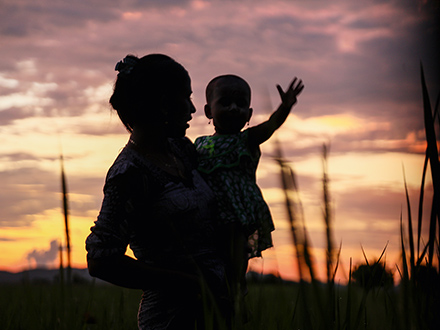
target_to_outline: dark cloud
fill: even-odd
[[[24,152],[15,152],[17,153],[1,154],[0,155],[0,161],[3,162],[8,162],[27,161],[39,161],[43,159],[40,157],[38,157],[33,154]],[[52,157],[45,157],[44,159],[51,161],[53,161],[57,159],[58,158]]]
[[[0,236],[0,241],[6,242],[10,242],[17,241],[17,238],[1,237]]]
[[[229,2],[221,8],[231,16],[226,16],[221,20],[208,20],[206,15],[213,15],[209,8],[198,13],[188,11],[183,17],[173,16],[173,25],[166,20],[161,7],[178,5],[184,9],[187,3],[172,1],[159,2],[155,1],[127,1],[117,6],[112,2],[106,5],[99,1],[92,1],[84,4],[62,3],[43,11],[47,4],[21,3],[19,12],[17,5],[9,4],[4,12],[12,11],[12,16],[21,11],[27,21],[56,26],[56,29],[42,28],[44,34],[22,44],[14,42],[15,54],[6,58],[6,63],[0,69],[20,79],[20,88],[24,91],[29,91],[31,87],[26,85],[25,81],[56,82],[56,88],[41,92],[40,97],[46,97],[52,102],[41,107],[44,116],[77,116],[85,113],[92,100],[84,97],[84,91],[89,87],[96,87],[106,82],[110,86],[115,77],[112,68],[116,61],[128,53],[143,49],[151,51],[171,44],[179,48],[185,64],[195,62],[195,91],[202,95],[202,87],[216,70],[206,70],[203,66],[224,71],[249,72],[249,80],[260,80],[264,77],[279,76],[271,85],[291,78],[285,74],[301,76],[306,83],[308,96],[304,95],[303,104],[297,111],[304,118],[330,113],[345,112],[350,105],[354,114],[358,114],[356,104],[370,104],[368,114],[387,117],[387,113],[380,104],[384,100],[393,100],[395,106],[414,103],[414,94],[418,92],[418,67],[419,57],[413,50],[418,49],[428,53],[421,45],[424,41],[420,37],[424,31],[414,23],[393,27],[393,12],[371,18],[368,12],[345,23],[344,8],[348,5],[342,1],[343,6],[340,12],[314,17],[309,15],[309,5],[296,4],[298,11],[294,16],[288,12],[279,12],[275,15],[257,15],[250,21],[238,19],[245,7],[235,8]],[[344,29],[354,34],[378,28],[388,30],[391,35],[356,42],[357,53],[341,53],[338,48],[338,29]],[[12,62],[30,57],[36,68],[35,72],[24,72]],[[142,14],[141,19],[121,21],[121,15],[124,10],[137,10]],[[148,12],[145,8],[155,6],[159,12]],[[388,83],[397,79],[401,82],[399,86]],[[212,1],[212,11],[221,3]],[[411,9],[406,9],[409,15],[416,16]],[[30,8],[35,9],[33,13],[25,14]],[[301,15],[301,10],[305,10],[305,15]],[[86,21],[94,22],[89,26]],[[429,62],[434,62],[434,55]]]
[[[336,214],[341,216],[343,218],[347,218],[348,213],[352,219],[363,221],[367,220],[369,224],[378,223],[391,219],[399,219],[402,204],[404,201],[404,190],[400,191],[392,191],[385,187],[358,187],[357,189],[349,190],[345,192],[336,194],[334,197],[337,203]]]
[[[400,192],[383,186],[373,187],[358,187],[355,189],[337,193],[333,197],[337,205],[335,211],[336,219],[345,219],[350,229],[350,219],[364,223],[364,229],[370,236],[370,230],[379,231],[383,229],[381,226],[390,227],[385,223],[392,220],[394,228],[399,229],[400,218],[401,214],[406,224],[408,215],[405,192],[402,182],[402,188]],[[413,221],[415,226],[419,204],[419,197],[420,191],[415,188],[409,188],[410,204],[411,204]],[[425,189],[424,216],[423,220],[425,224],[424,232],[427,232],[426,224],[429,219],[432,197],[432,188],[426,187]],[[339,222],[340,231],[344,231],[344,223]]]
[[[0,110],[0,126],[5,126],[13,123],[14,121],[30,117],[32,117],[36,114],[34,112],[28,109],[14,107],[12,108],[7,109],[3,110]]]
[[[103,195],[102,191],[104,183],[104,175],[98,178],[92,177],[80,177],[82,178],[73,177],[69,180],[68,185],[69,193],[73,193],[82,195],[86,197],[86,198],[79,200],[69,198],[69,206],[70,214],[74,216],[83,216],[87,212],[91,211],[97,215],[101,205]]]
[[[82,2],[74,1],[55,1],[45,0],[36,2],[30,1],[11,2],[2,6],[0,18],[1,22],[0,27],[0,33],[5,37],[26,37],[30,36],[37,37],[59,28],[65,29],[71,27],[81,27],[89,21],[101,21],[105,22],[118,17],[114,9],[110,6],[100,6],[92,1]]]
[[[362,246],[367,252],[368,259],[380,257],[370,251],[382,251],[389,242],[388,250],[394,252],[399,249],[400,241],[400,219],[402,215],[405,236],[408,231],[408,217],[405,194],[403,186],[401,192],[382,186],[377,187],[354,187],[342,193],[337,192],[330,194],[333,202],[333,218],[334,238],[337,244],[342,243],[342,254],[346,257],[353,257],[347,254],[346,249],[358,249],[360,256]],[[432,189],[427,186],[426,193],[422,230],[422,238],[427,239],[429,218],[432,199]],[[412,211],[414,238],[417,234],[417,215],[419,190],[410,188],[409,192]],[[312,246],[319,248],[325,248],[324,225],[323,221],[321,229],[308,229],[312,239]],[[314,219],[306,219],[306,228],[311,226],[307,222]]]
[[[422,138],[416,139],[412,141],[408,141],[402,132],[391,132],[387,130],[379,130],[371,132],[358,133],[354,132],[345,134],[339,134],[332,138],[330,142],[331,144],[332,154],[344,154],[348,152],[354,152],[352,151],[367,153],[372,152],[377,153],[390,152],[415,153],[424,154],[425,150],[423,147],[424,143],[424,139]],[[304,154],[307,149],[302,151]]]
[[[44,211],[56,208],[60,208],[62,204],[61,197],[61,189],[60,172],[50,172],[34,167],[29,167],[0,171],[0,182],[2,182],[2,189],[0,192],[0,207],[2,210],[0,217],[0,226],[15,227],[29,226],[35,219],[35,215],[44,213]],[[68,193],[87,196],[87,199],[81,200],[69,199],[70,214],[75,215],[81,215],[91,210],[98,211],[102,196],[103,178],[83,177],[78,178],[68,173],[67,174]],[[35,160],[34,157],[24,154],[16,153],[3,156],[3,159],[10,158],[16,160]]]
[[[128,132],[122,124],[117,123],[117,125],[110,125],[104,122],[102,125],[91,124],[85,123],[81,125],[75,129],[75,133],[87,135],[103,136],[107,135],[120,134],[125,134]]]
[[[0,206],[2,210],[0,217],[0,226],[17,227],[30,225],[35,219],[35,215],[43,212],[48,209],[59,207],[60,203],[59,198],[53,194],[55,176],[51,173],[41,170],[33,168],[21,168],[13,170],[5,170],[0,173],[0,180],[2,183],[2,189],[0,192]]]
[[[353,257],[353,255],[347,255],[344,250],[350,247],[350,248],[358,251],[358,255],[361,255],[362,248],[366,251],[366,255],[369,260],[377,259],[380,255],[380,253],[376,254],[370,251],[382,251],[388,245],[385,255],[385,259],[390,250],[394,253],[399,249],[400,232],[399,229],[399,221],[395,220],[393,226],[385,228],[378,227],[358,230],[357,229],[347,230],[335,230],[336,241],[338,245],[342,243],[342,254],[344,254],[348,257]],[[392,260],[394,264],[397,260]],[[350,261],[347,257],[346,261]]]
[[[76,28],[80,29],[85,25],[91,23],[108,23],[116,20],[120,18],[123,12],[143,10],[154,7],[159,8],[164,8],[176,6],[183,7],[190,1],[164,0],[128,0],[118,1],[114,0],[106,1],[101,0],[81,1],[63,1],[41,0],[37,2],[29,0],[27,1],[4,1],[1,5],[2,9],[0,13],[0,34],[6,37],[40,37],[59,29],[63,29]]]

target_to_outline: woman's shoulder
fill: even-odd
[[[125,178],[131,176],[136,173],[140,173],[140,168],[139,163],[136,159],[136,155],[134,150],[126,146],[122,150],[117,157],[109,169],[107,173],[106,182],[120,178]]]

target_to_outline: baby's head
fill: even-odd
[[[251,90],[249,84],[243,79],[235,75],[228,74],[216,77],[209,82],[206,88],[206,97],[205,114],[207,118],[212,119],[217,133],[220,134],[234,134],[240,132],[241,130],[250,119],[252,115],[252,108],[250,108],[251,96]]]

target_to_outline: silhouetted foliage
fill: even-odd
[[[393,273],[385,268],[385,263],[375,261],[373,264],[363,264],[356,267],[352,274],[352,278],[354,283],[368,290],[369,290],[375,287],[389,287],[393,286],[394,282],[393,277]]]
[[[421,265],[416,268],[414,275],[414,281],[416,286],[424,292],[428,292],[429,291],[433,294],[438,294],[440,291],[440,277],[437,271],[434,267],[425,265]]]

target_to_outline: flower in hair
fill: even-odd
[[[120,73],[126,74],[130,74],[133,68],[137,63],[138,62],[137,59],[132,56],[126,56],[123,60],[118,62],[115,67],[116,68],[114,69]]]

